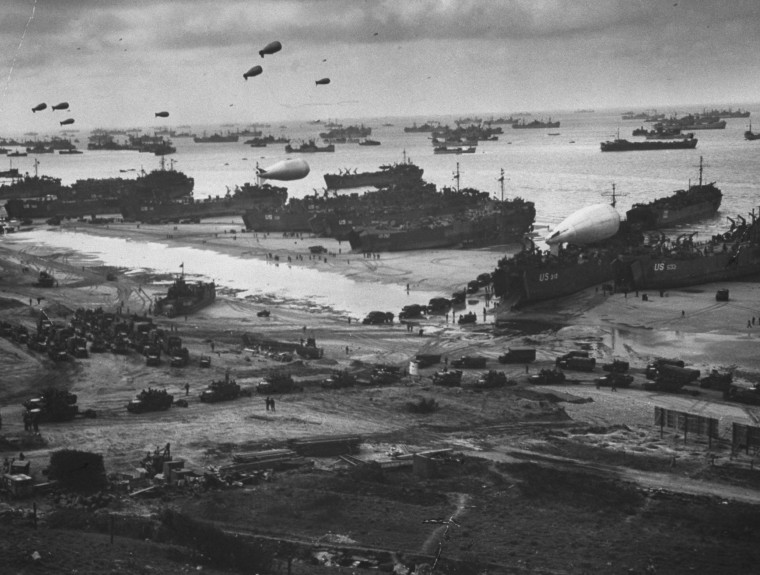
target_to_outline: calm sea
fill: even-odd
[[[694,132],[699,141],[696,150],[685,150],[601,153],[599,143],[617,137],[632,139],[631,131],[644,123],[621,120],[622,110],[591,112],[556,112],[526,116],[527,122],[535,118],[561,121],[558,129],[516,130],[505,124],[497,142],[481,142],[474,154],[434,156],[428,133],[405,133],[403,127],[434,120],[454,127],[454,117],[336,119],[345,126],[363,124],[372,128],[372,138],[381,142],[381,146],[336,145],[336,153],[303,154],[312,171],[304,180],[283,183],[294,198],[324,191],[323,175],[343,169],[376,170],[381,165],[402,161],[404,154],[424,170],[424,179],[439,186],[454,186],[457,170],[461,187],[473,187],[499,197],[503,194],[498,180],[503,168],[505,177],[503,195],[507,198],[518,196],[536,203],[538,225],[555,225],[572,212],[584,206],[609,200],[613,184],[617,190],[618,210],[623,214],[633,203],[650,201],[697,182],[701,157],[704,164],[704,181],[713,182],[723,191],[723,202],[718,216],[683,230],[699,232],[696,239],[708,237],[725,226],[726,216],[745,215],[758,206],[760,185],[760,141],[747,141],[743,138],[749,119],[729,117],[725,130],[703,130]],[[254,149],[244,144],[245,136],[238,143],[216,144],[196,144],[189,138],[174,138],[177,153],[167,158],[175,162],[175,167],[195,179],[195,197],[223,196],[228,188],[254,181],[256,164],[266,167],[286,157],[283,144]],[[128,152],[86,152],[87,132],[75,133],[84,155],[39,155],[39,173],[60,178],[67,184],[81,178],[131,177],[135,174],[124,170],[158,169],[159,159],[151,155]],[[294,140],[319,139],[319,133],[328,130],[323,123],[275,123],[262,129],[265,134],[284,135]],[[6,160],[23,172],[34,172],[34,155]],[[192,126],[196,134],[222,132],[234,128],[214,126]],[[56,234],[34,234],[34,241],[55,244]],[[748,108],[753,114],[760,113],[760,105]],[[97,256],[97,251],[85,246],[88,254]],[[678,114],[701,111],[696,110],[678,110]],[[174,266],[156,271],[177,271]],[[110,259],[103,251],[101,259]]]

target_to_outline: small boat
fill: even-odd
[[[381,145],[381,142],[374,140],[370,139],[366,139],[357,143],[361,146],[376,146]]]

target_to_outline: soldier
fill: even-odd
[[[24,424],[24,430],[26,431],[30,431],[31,429],[31,416],[29,411],[25,409],[22,416]]]
[[[276,411],[275,406],[275,402],[274,398],[270,398],[270,402],[271,410],[272,412]]]
[[[189,383],[186,383],[185,386],[186,396],[190,395],[189,394]]]

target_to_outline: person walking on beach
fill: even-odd
[[[190,395],[189,394],[189,387],[190,389],[189,383],[186,383],[185,386],[186,396]]]
[[[271,401],[269,396],[267,396],[265,400],[266,410],[267,412],[270,411],[270,401]]]

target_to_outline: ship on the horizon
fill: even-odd
[[[618,138],[614,140],[603,142],[600,145],[602,152],[638,151],[649,150],[691,149],[693,149],[697,147],[698,139],[694,138],[690,138],[667,140],[655,140],[651,139],[643,141],[630,141]]]
[[[415,133],[432,132],[440,127],[436,121],[436,123],[428,122],[421,125],[417,125],[415,121],[412,126],[408,127],[404,127],[404,133]]]
[[[239,138],[239,134],[235,133],[229,133],[225,135],[216,133],[209,136],[204,135],[202,136],[195,136],[192,140],[196,143],[231,143],[238,142]]]
[[[334,152],[335,148],[334,144],[329,144],[325,146],[318,146],[314,140],[309,140],[294,148],[289,142],[285,147],[285,153],[309,153],[330,152]]]
[[[560,121],[556,121],[552,122],[550,117],[548,121],[533,120],[533,121],[527,123],[523,120],[512,124],[512,129],[532,129],[555,128],[560,128]]]
[[[421,179],[423,174],[423,169],[408,160],[404,153],[404,161],[400,163],[381,165],[379,170],[372,172],[341,171],[337,174],[324,174],[324,180],[328,190],[333,190],[373,186],[378,187],[383,187]]]

